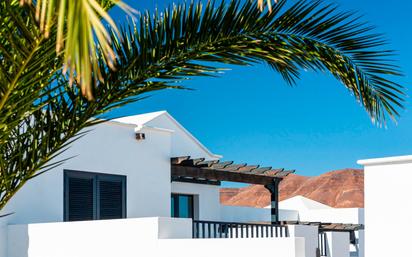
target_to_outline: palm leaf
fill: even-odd
[[[242,65],[248,65],[260,62],[268,63],[275,71],[280,73],[288,83],[293,84],[299,76],[301,70],[310,70],[332,73],[354,95],[356,100],[363,106],[374,122],[385,123],[387,115],[394,120],[399,115],[398,110],[403,107],[404,93],[403,87],[389,79],[390,76],[400,76],[400,71],[392,59],[392,51],[384,48],[385,42],[382,35],[374,33],[371,27],[359,21],[359,17],[353,13],[337,11],[336,6],[319,1],[300,1],[289,8],[285,8],[286,1],[281,1],[270,11],[260,12],[255,2],[247,2],[243,4],[237,1],[217,4],[209,2],[204,6],[200,3],[184,4],[168,8],[163,15],[152,16],[147,13],[141,16],[139,22],[122,29],[122,42],[117,41],[112,33],[114,48],[118,57],[117,72],[103,72],[108,81],[142,85],[156,81],[170,86],[191,76],[214,74],[221,71],[216,65],[209,65],[215,62]]]
[[[105,56],[104,60],[109,67],[113,68],[115,58],[114,53],[111,47],[111,40],[108,33],[107,28],[103,25],[103,21],[109,24],[115,32],[117,29],[116,25],[106,11],[116,4],[125,10],[130,13],[130,8],[126,5],[118,0],[38,0],[34,2],[31,0],[21,0],[20,3],[30,6],[35,6],[35,17],[41,32],[47,39],[52,33],[53,27],[57,26],[56,49],[57,53],[62,53],[64,49],[64,70],[68,72],[70,79],[70,83],[76,79],[84,94],[89,100],[93,100],[92,88],[96,81],[92,81],[92,73],[98,74],[98,69],[96,56],[95,37],[99,44],[102,52]],[[94,79],[99,79],[96,75]],[[18,1],[11,1],[15,3]]]
[[[29,8],[20,8],[17,3],[10,3],[10,1],[1,1],[0,6],[0,88],[0,145],[4,143],[12,129],[18,125],[21,121],[30,116],[32,112],[40,108],[42,103],[34,103],[33,101],[38,98],[41,90],[48,84],[50,76],[54,71],[58,69],[56,55],[54,49],[54,44],[45,38],[36,27],[34,23],[33,9]]]

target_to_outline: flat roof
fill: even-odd
[[[359,160],[356,162],[360,165],[368,166],[369,165],[375,165],[390,164],[401,163],[412,162],[412,155],[405,155],[403,156],[398,156],[379,158],[375,158],[369,159]]]

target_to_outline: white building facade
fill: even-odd
[[[403,156],[361,160],[357,162],[364,166],[365,173],[365,257],[384,256],[412,256],[411,245],[411,238],[412,224],[410,220],[412,216],[412,203],[411,199],[412,193],[412,155],[408,156]]]
[[[116,119],[97,125],[88,134],[77,141],[65,152],[59,156],[60,160],[70,158],[61,165],[29,181],[15,196],[0,214],[12,214],[0,219],[0,257],[29,257],[136,256],[140,254],[147,256],[157,256],[164,254],[175,256],[192,256],[195,252],[197,256],[224,255],[249,256],[253,254],[269,254],[275,252],[284,257],[314,257],[319,255],[319,227],[313,224],[307,225],[300,224],[276,226],[273,233],[270,209],[227,206],[219,205],[219,183],[205,183],[201,181],[171,181],[171,158],[183,156],[208,160],[219,160],[222,156],[212,153],[165,111]],[[362,224],[361,210],[335,209],[302,199],[293,199],[280,204],[279,219],[285,221],[312,221]],[[330,231],[327,235],[328,239],[327,252],[323,256],[348,257],[355,251],[350,250],[350,237],[348,231]],[[235,222],[255,222],[255,227],[243,227]],[[219,223],[194,223],[199,220]],[[211,237],[211,239],[193,239],[193,237]],[[356,251],[356,256],[363,257],[362,251]],[[346,216],[333,215],[347,212]]]

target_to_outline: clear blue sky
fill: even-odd
[[[234,67],[220,78],[195,78],[184,85],[197,90],[187,91],[169,90],[153,94],[150,98],[119,109],[110,115],[121,116],[161,110],[167,110],[213,152],[224,155],[224,159],[292,169],[296,169],[298,174],[311,176],[320,174],[331,170],[357,166],[356,160],[366,158],[412,154],[412,119],[410,98],[397,125],[389,123],[387,129],[373,126],[365,112],[343,86],[328,74],[303,73],[296,87],[290,87],[275,73],[264,65],[250,67]],[[409,88],[412,81],[412,44],[411,17],[412,5],[411,1],[363,0],[336,0],[344,10],[357,10],[364,15],[364,19],[377,26],[377,31],[384,32],[391,43],[391,47],[398,51],[399,64],[406,76],[397,80]],[[145,0],[133,1],[126,1],[136,9],[151,8],[157,5],[160,9],[172,1],[149,1]],[[124,13],[114,11],[117,22],[123,20]]]

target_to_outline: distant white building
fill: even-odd
[[[281,220],[291,220],[289,221],[297,220],[305,222],[321,222],[326,224],[329,223],[356,224],[365,224],[364,212],[364,208],[335,208],[301,196],[295,196],[279,203],[280,213]],[[350,256],[355,256],[364,257],[364,230],[359,230],[349,234],[351,243],[350,246]]]
[[[278,203],[278,182],[292,171],[219,161],[223,157],[211,152],[180,124],[165,111],[116,119],[97,125],[85,136],[73,144],[59,159],[75,157],[27,183],[15,196],[0,214],[13,214],[0,219],[0,257],[63,257],[118,256],[122,257],[135,256],[227,256],[231,255],[239,257],[264,254],[286,257],[312,257],[319,256],[342,257],[357,256],[362,257],[362,234],[355,233],[361,226],[349,224],[363,224],[363,213],[361,209],[335,209],[302,197],[297,197]],[[272,194],[271,208],[258,208],[223,206],[219,204],[219,191],[220,181],[226,181],[264,184]]]

